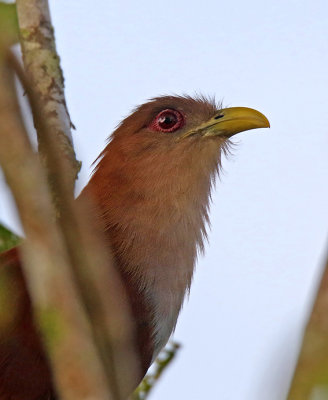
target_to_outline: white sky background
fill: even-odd
[[[327,155],[328,141],[328,5],[327,1],[266,1],[261,0],[201,1],[96,1],[58,1],[50,1],[58,48],[66,80],[66,93],[71,117],[77,128],[74,138],[77,153],[83,164],[79,188],[87,182],[90,171],[89,166],[104,146],[106,138],[116,125],[134,106],[160,94],[202,92],[224,100],[224,106],[245,106],[257,108],[270,118],[272,129],[244,132],[233,140],[239,143],[232,158],[224,162],[225,172],[214,193],[211,217],[212,227],[205,257],[199,260],[189,301],[185,306],[178,323],[175,339],[183,344],[182,350],[153,393],[152,399],[225,400],[281,400],[285,398],[298,350],[303,325],[326,250],[328,219],[328,159]],[[0,196],[0,221],[18,230],[2,177]]]

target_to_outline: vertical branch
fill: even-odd
[[[26,78],[16,58],[10,53],[10,62],[22,83],[29,98],[33,114],[37,121],[44,144],[44,149],[48,162],[49,172],[53,179],[53,193],[59,201],[57,205],[60,216],[58,221],[70,260],[73,274],[83,304],[90,320],[93,337],[98,349],[98,353],[115,399],[124,399],[135,387],[141,378],[138,358],[136,352],[135,344],[134,327],[126,293],[112,259],[108,244],[104,242],[99,222],[93,213],[93,205],[74,201],[62,177],[65,173],[67,166],[60,153],[60,149],[56,141],[47,128],[47,123],[39,111],[39,101]]]
[[[24,64],[28,76],[36,95],[40,101],[40,111],[47,121],[48,128],[51,132],[58,144],[61,153],[64,157],[68,165],[65,177],[63,177],[67,182],[68,187],[73,191],[75,180],[80,168],[80,163],[76,160],[72,142],[71,127],[73,126],[71,122],[66,104],[64,93],[64,81],[59,57],[56,51],[54,33],[50,18],[49,8],[47,0],[17,0],[17,10],[20,34],[20,38]],[[43,138],[40,132],[37,121],[35,121],[38,135],[39,149],[44,160],[47,164],[47,159],[43,150],[44,143]]]
[[[92,217],[91,206],[73,202],[73,189],[77,166],[71,144],[70,123],[64,96],[62,75],[59,64],[59,58],[56,52],[53,31],[51,24],[47,0],[17,0],[17,9],[24,63],[28,80],[16,61],[11,56],[11,62],[19,76],[29,96],[35,125],[37,130],[41,155],[46,164],[48,176],[59,217],[58,223],[62,233],[75,282],[79,292],[80,298],[90,320],[93,338],[98,350],[98,354],[110,385],[111,391],[116,399],[124,399],[139,381],[139,361],[136,355],[134,329],[126,293],[115,268],[107,244],[103,243],[102,234]]]
[[[328,261],[327,261],[312,312],[305,331],[303,342],[298,361],[289,393],[288,400],[301,400],[328,399]]]
[[[88,320],[78,300],[79,298],[70,270],[69,259],[54,217],[54,213],[48,189],[46,178],[37,156],[32,150],[21,120],[14,87],[13,74],[6,66],[4,48],[0,48],[0,163],[7,181],[13,193],[27,238],[22,245],[23,265],[34,307],[34,311],[39,322],[52,365],[57,386],[63,399],[78,400],[92,398],[101,400],[110,398],[110,392],[97,355]]]

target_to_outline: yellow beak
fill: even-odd
[[[208,121],[202,124],[195,129],[184,133],[181,138],[185,138],[195,134],[199,134],[204,137],[219,136],[228,138],[240,132],[253,129],[270,127],[270,124],[267,118],[260,112],[254,109],[243,107],[234,107],[230,108],[226,108],[219,111],[217,115],[216,115]]]

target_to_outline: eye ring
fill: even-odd
[[[156,115],[156,116],[150,124],[149,127],[153,130],[168,133],[174,132],[183,126],[185,122],[184,117],[181,112],[173,109],[164,109]]]

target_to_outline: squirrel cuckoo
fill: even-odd
[[[267,118],[259,112],[249,108],[239,107],[223,109],[212,101],[202,97],[195,98],[166,96],[157,98],[139,107],[118,126],[100,157],[92,178],[79,196],[91,198],[104,228],[104,234],[113,252],[116,263],[128,293],[137,330],[137,341],[144,373],[166,343],[174,329],[185,294],[189,290],[198,249],[203,249],[203,240],[205,236],[211,187],[218,173],[222,154],[229,144],[229,138],[239,132],[252,129],[270,127]],[[0,262],[9,277],[12,296],[16,311],[9,331],[0,331],[0,400],[45,400],[54,396],[50,371],[39,334],[33,322],[30,302],[21,271],[18,250],[14,248],[0,255]]]

